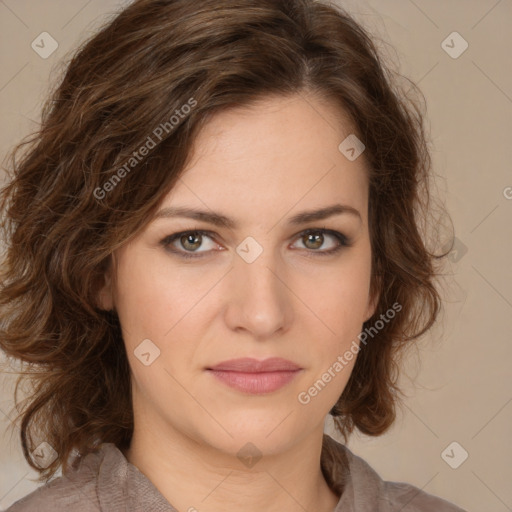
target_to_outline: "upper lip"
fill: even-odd
[[[281,358],[274,357],[263,360],[259,360],[252,358],[243,358],[228,360],[206,369],[212,370],[233,371],[252,373],[268,372],[287,371],[295,371],[301,369],[301,367],[291,361]]]

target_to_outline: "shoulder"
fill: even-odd
[[[402,482],[384,481],[368,463],[345,446],[325,434],[323,445],[323,465],[331,480],[344,489],[336,511],[356,509],[361,512],[394,512],[398,510],[405,512],[465,512],[465,510],[441,498],[428,493],[411,484]]]
[[[390,510],[401,510],[404,512],[427,512],[435,510],[437,512],[466,512],[465,510],[452,503],[432,494],[428,493],[417,487],[408,483],[385,481],[383,495],[381,499]],[[384,507],[384,510],[389,510]]]
[[[93,482],[80,481],[72,482],[64,477],[60,477],[40,487],[31,493],[16,502],[8,508],[6,512],[53,512],[61,510],[74,510],[74,512],[97,512],[100,508]]]
[[[6,512],[54,512],[71,510],[75,512],[124,511],[136,511],[147,510],[163,512],[176,512],[150,480],[133,465],[129,463],[122,451],[114,443],[102,443],[97,450],[83,457],[60,477],[51,481],[12,505]]]
[[[53,512],[61,510],[72,510],[76,512],[97,512],[101,509],[97,491],[98,471],[104,456],[104,447],[99,452],[91,453],[81,459],[75,469],[70,470],[64,475],[56,478],[38,488],[34,491],[11,505],[6,512]]]

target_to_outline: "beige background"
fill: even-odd
[[[512,250],[510,222],[512,218],[512,60],[512,0],[398,0],[338,1],[379,37],[396,48],[400,71],[419,83],[427,101],[435,172],[440,176],[438,185],[455,223],[458,250],[451,255],[451,268],[445,282],[445,313],[436,329],[420,343],[419,357],[410,358],[402,382],[409,397],[393,429],[378,439],[355,435],[347,445],[369,462],[385,480],[405,481],[454,502],[469,511],[503,512],[512,510],[512,388],[511,384]],[[0,0],[0,159],[22,136],[37,128],[41,102],[62,65],[62,59],[123,3],[115,0]],[[36,474],[24,463],[16,432],[11,440],[6,432],[11,406],[12,379],[1,375],[0,402],[0,511],[38,486],[32,480]],[[44,60],[31,47],[31,42],[45,30],[59,43],[56,51]],[[457,58],[450,57],[440,45],[455,30],[470,46]],[[455,440],[460,446],[449,452],[452,463],[460,461],[463,448],[470,456],[455,470],[440,455]],[[460,42],[454,40],[454,50],[460,49]],[[331,432],[329,420],[325,428]]]

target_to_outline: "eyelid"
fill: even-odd
[[[184,258],[199,258],[203,255],[208,253],[211,251],[203,251],[195,252],[171,249],[171,245],[174,241],[178,240],[183,236],[190,234],[198,234],[202,236],[206,236],[214,241],[216,234],[210,231],[201,229],[191,229],[187,230],[174,233],[165,237],[160,243],[165,249]]]
[[[335,248],[327,250],[299,249],[308,252],[312,257],[317,256],[327,256],[335,254],[344,248],[350,247],[353,243],[352,239],[343,233],[336,230],[330,229],[323,227],[308,228],[293,235],[293,240],[299,239],[304,236],[311,233],[318,233],[330,236],[339,242]],[[198,259],[206,256],[212,251],[201,251],[195,252],[171,249],[171,244],[175,241],[188,234],[198,234],[202,236],[206,236],[219,245],[215,240],[217,234],[211,231],[202,229],[190,229],[178,232],[167,236],[159,243],[168,251],[184,259]]]

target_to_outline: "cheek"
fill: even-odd
[[[178,321],[185,316],[191,305],[197,298],[193,287],[187,286],[181,273],[175,271],[171,273],[171,267],[163,265],[160,258],[152,251],[133,251],[124,255],[118,266],[118,282],[115,301],[121,324],[128,337],[155,337],[163,339]]]
[[[171,319],[164,314],[165,310],[165,297],[162,296],[161,284],[153,283],[150,279],[146,279],[140,274],[136,276],[120,276],[124,283],[118,287],[118,294],[116,300],[116,306],[122,328],[125,335],[125,340],[131,343],[135,343],[139,338],[152,337],[162,334],[163,329],[168,325],[167,330],[171,327],[169,324]]]
[[[366,254],[360,254],[358,259],[355,255],[350,265],[341,266],[328,277],[318,282],[314,296],[309,297],[310,303],[315,314],[310,316],[310,325],[317,324],[318,334],[316,341],[318,348],[313,356],[318,363],[319,373],[318,378],[330,388],[324,395],[327,400],[332,399],[336,400],[348,381],[358,356],[360,343],[358,337],[362,330],[368,307],[370,278],[370,261]],[[312,326],[309,331],[314,331]]]
[[[205,300],[199,301],[211,286],[208,281],[191,287],[190,276],[185,272],[180,272],[164,265],[151,253],[140,251],[140,253],[127,254],[118,267],[118,283],[116,301],[116,306],[122,328],[122,334],[133,375],[143,394],[149,395],[151,390],[166,389],[174,386],[171,375],[182,373],[184,367],[192,367],[200,333]]]
[[[304,279],[302,295],[307,298],[306,302],[323,322],[335,333],[340,334],[344,333],[348,330],[359,329],[364,321],[368,306],[371,271],[371,263],[365,254],[357,254],[351,260],[339,265],[330,272],[318,276],[312,284],[310,279]]]

